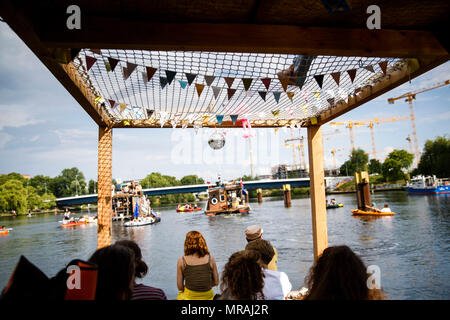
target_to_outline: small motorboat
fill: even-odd
[[[71,227],[83,225],[92,224],[97,223],[97,219],[93,217],[82,217],[82,218],[75,220],[66,220],[58,221],[61,223],[61,227],[65,228],[67,227]]]
[[[124,226],[127,227],[134,227],[148,225],[156,223],[161,221],[161,218],[158,216],[154,217],[156,218],[150,217],[145,217],[136,219],[138,220],[133,220],[125,222],[124,221]]]
[[[393,212],[383,212],[369,211],[365,211],[357,209],[353,209],[352,211],[351,209],[351,213],[356,216],[392,216],[396,214]]]
[[[345,206],[341,203],[337,203],[335,204],[327,204],[327,208],[326,206],[327,209],[335,208],[339,208]]]
[[[180,213],[187,212],[201,211],[203,209],[199,208],[188,208],[190,209],[177,208],[176,211]]]

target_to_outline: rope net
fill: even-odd
[[[169,121],[176,125],[185,120],[191,122],[205,122],[205,115],[211,121],[216,121],[215,115],[224,116],[224,120],[230,120],[229,115],[238,115],[238,119],[249,119],[250,121],[293,120],[303,121],[333,107],[338,100],[345,99],[359,88],[372,83],[387,71],[382,68],[392,68],[401,63],[402,59],[392,58],[362,57],[304,56],[273,54],[167,51],[123,50],[104,49],[100,50],[82,49],[74,61],[74,65],[85,80],[92,92],[106,101],[104,105],[112,121],[116,123],[126,120],[141,120],[152,119],[157,123]],[[148,81],[148,67],[157,69]],[[117,65],[111,65],[115,60]]]

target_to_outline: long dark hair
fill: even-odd
[[[224,268],[221,281],[222,281],[220,288],[224,296],[231,296],[230,298],[238,300],[255,300],[259,298],[263,299],[264,275],[263,271],[259,264],[260,255],[257,251],[251,250],[243,250],[232,254]]]
[[[124,246],[129,248],[130,249],[134,252],[135,260],[135,277],[142,278],[146,275],[148,271],[148,267],[146,263],[142,260],[142,255],[141,250],[137,243],[131,240],[120,240],[122,241],[117,241],[115,244]]]
[[[311,268],[308,275],[305,280],[307,286],[309,290],[305,300],[361,300],[382,299],[384,295],[379,291],[374,289],[370,290],[367,285],[368,274],[365,266],[361,259],[346,245],[326,248]]]
[[[134,280],[135,266],[135,259],[133,251],[125,246],[115,244],[97,250],[89,259],[88,261],[95,264],[99,267],[96,294],[96,300],[127,300],[131,298],[132,292],[132,281]]]

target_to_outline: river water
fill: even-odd
[[[366,265],[378,265],[381,271],[381,285],[390,299],[450,299],[450,255],[449,251],[450,237],[450,196],[410,196],[401,191],[374,193],[373,199],[380,208],[386,201],[397,215],[391,217],[361,218],[352,216],[349,210],[356,207],[355,194],[334,195],[338,202],[345,204],[343,208],[327,210],[329,246],[346,244],[362,257]],[[162,213],[162,221],[158,224],[125,229],[120,222],[113,222],[112,234],[113,240],[132,239],[141,246],[144,259],[149,266],[149,274],[140,282],[164,289],[169,299],[175,299],[177,294],[176,281],[176,260],[182,255],[185,234],[192,230],[200,231],[204,236],[211,253],[216,259],[220,274],[228,258],[233,252],[243,249],[247,243],[243,234],[246,227],[253,224],[262,225],[264,239],[271,241],[278,251],[278,269],[287,273],[295,290],[303,286],[305,277],[313,261],[312,229],[309,198],[292,199],[292,208],[284,208],[282,200],[265,198],[262,204],[251,202],[252,210],[249,215],[207,217],[202,213],[176,213],[174,207],[157,209]],[[24,255],[49,276],[53,276],[71,260],[77,258],[87,260],[96,248],[96,225],[62,229],[58,222],[62,219],[61,215],[48,214],[32,217],[0,218],[0,224],[14,229],[8,236],[0,236],[0,288],[5,286],[20,256]],[[220,292],[217,286],[214,291]]]

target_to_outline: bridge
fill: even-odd
[[[295,178],[293,179],[260,180],[252,181],[243,181],[244,188],[249,190],[256,189],[270,189],[281,188],[288,183],[292,187],[309,187],[310,183],[310,178]],[[197,193],[207,191],[209,184],[201,184],[199,185],[189,185],[165,187],[155,188],[143,189],[143,193],[148,196],[184,193]],[[75,196],[56,199],[56,205],[59,207],[74,205],[97,203],[98,198],[96,194],[91,194],[89,195]]]

